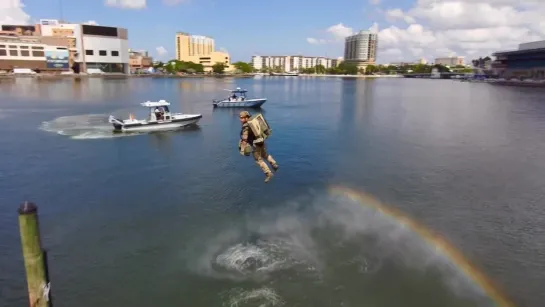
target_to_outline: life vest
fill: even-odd
[[[248,128],[248,136],[246,142],[251,145],[253,145],[256,138],[251,128],[250,128],[248,123],[244,123],[242,126],[240,133],[240,138],[242,142],[242,136],[245,128]]]

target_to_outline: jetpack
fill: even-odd
[[[254,144],[262,143],[268,138],[272,135],[272,130],[262,114],[259,113],[252,116],[247,122],[255,137]]]

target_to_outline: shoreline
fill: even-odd
[[[172,79],[187,78],[253,78],[254,75],[245,74],[233,75],[173,75],[147,74],[120,74],[114,73],[110,74],[104,73],[106,74],[96,74],[92,75],[84,74],[64,74],[66,75],[58,74],[0,74],[0,79],[30,78],[37,79],[82,79],[91,78],[114,79],[141,78],[168,78]]]
[[[403,75],[340,75],[320,74],[300,74],[299,77],[332,77],[353,78],[403,78]]]
[[[235,74],[213,75],[173,75],[151,74],[124,74],[112,73],[110,74],[107,73],[103,74],[90,75],[86,74],[10,74],[0,74],[0,79],[24,78],[47,79],[75,79],[92,78],[115,79],[138,78],[166,78],[170,79],[193,78],[244,78],[265,77],[273,77],[296,78],[302,77],[319,78],[402,78],[402,75],[341,75],[319,74],[301,74],[297,76],[277,76],[254,74]]]

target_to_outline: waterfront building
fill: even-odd
[[[75,72],[86,72],[99,69],[104,72],[110,72],[129,73],[128,30],[121,28],[92,25],[68,23],[53,19],[43,19],[36,25],[3,25],[0,34],[0,69],[10,70],[16,68],[24,68],[37,69],[41,71],[67,71],[74,67]]]
[[[332,59],[331,62],[331,67],[335,67],[340,66],[338,65],[344,61],[343,57],[339,57],[335,59]]]
[[[0,30],[0,35],[5,36],[39,36],[39,25],[1,25]]]
[[[282,56],[271,56],[273,55],[263,56],[256,55],[252,57],[251,63],[254,69],[259,70],[264,68],[273,69],[278,69],[284,72],[293,72],[308,68],[312,68],[318,65],[322,65],[326,68],[334,67],[338,65],[338,59],[334,59],[323,57],[316,57],[300,55],[288,56],[280,55]]]
[[[404,67],[416,64],[412,62],[393,62],[391,63],[385,64],[385,66],[389,66]]]
[[[392,66],[403,67],[413,65],[426,65],[427,63],[427,61],[423,58],[413,62],[395,62],[384,64],[386,66]]]
[[[456,66],[460,65],[464,66],[465,64],[465,58],[460,56],[455,56],[457,57],[450,57],[436,58],[434,64],[438,65],[436,64],[447,66]]]
[[[0,70],[12,70],[16,68],[26,68],[39,71],[69,71],[69,52],[67,46],[59,46],[42,43],[39,37],[28,36],[23,37],[12,35],[0,35]]]
[[[69,48],[71,59],[81,71],[85,72],[99,69],[104,72],[129,73],[129,65],[128,30],[124,28],[82,24],[65,23],[57,20],[42,19],[40,22],[40,33],[43,38],[47,40],[51,40],[64,41]]]
[[[148,52],[144,50],[140,51],[136,51],[132,50],[129,49],[129,64],[131,73],[133,73],[137,71],[142,70],[148,69],[153,66],[153,58],[149,56]]]
[[[512,78],[529,78],[537,80],[545,80],[545,41],[534,41],[536,42],[531,42],[520,44],[518,50],[497,52],[492,55],[496,57],[496,60],[492,62],[491,67],[496,75],[507,79]]]
[[[212,71],[212,66],[217,63],[222,63],[226,65],[226,71],[232,70],[232,66],[230,63],[230,57],[228,53],[221,51],[215,51],[215,43],[214,39],[206,36],[194,35],[184,32],[178,32],[176,35],[176,39],[175,43],[176,47],[176,59],[180,61],[192,62],[202,64],[205,71],[209,72]]]
[[[365,69],[369,65],[375,65],[377,53],[378,39],[378,34],[370,31],[361,31],[356,34],[346,37],[345,41],[344,54],[344,61],[347,63],[356,65],[360,69]]]

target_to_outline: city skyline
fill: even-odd
[[[31,24],[40,19],[63,17],[66,21],[88,23],[127,28],[131,33],[129,40],[131,48],[148,50],[156,59],[165,60],[176,58],[173,37],[177,31],[186,31],[196,35],[210,36],[216,40],[216,49],[226,51],[230,54],[233,62],[241,61],[248,62],[255,54],[299,54],[336,58],[344,54],[344,38],[361,30],[370,30],[378,33],[379,43],[377,54],[377,63],[408,61],[422,58],[431,59],[455,55],[464,56],[467,60],[489,55],[495,51],[516,49],[519,43],[545,39],[545,23],[540,18],[545,12],[545,3],[537,0],[471,0],[434,1],[430,0],[345,0],[333,7],[313,8],[313,14],[301,14],[302,9],[309,10],[301,3],[288,2],[290,9],[282,12],[282,20],[261,14],[263,5],[249,0],[243,0],[236,5],[208,0],[147,0],[111,0],[75,3],[71,1],[63,1],[61,7],[59,0],[10,0],[0,4],[0,24]],[[229,25],[229,19],[238,20],[239,16],[253,26],[238,22]]]

